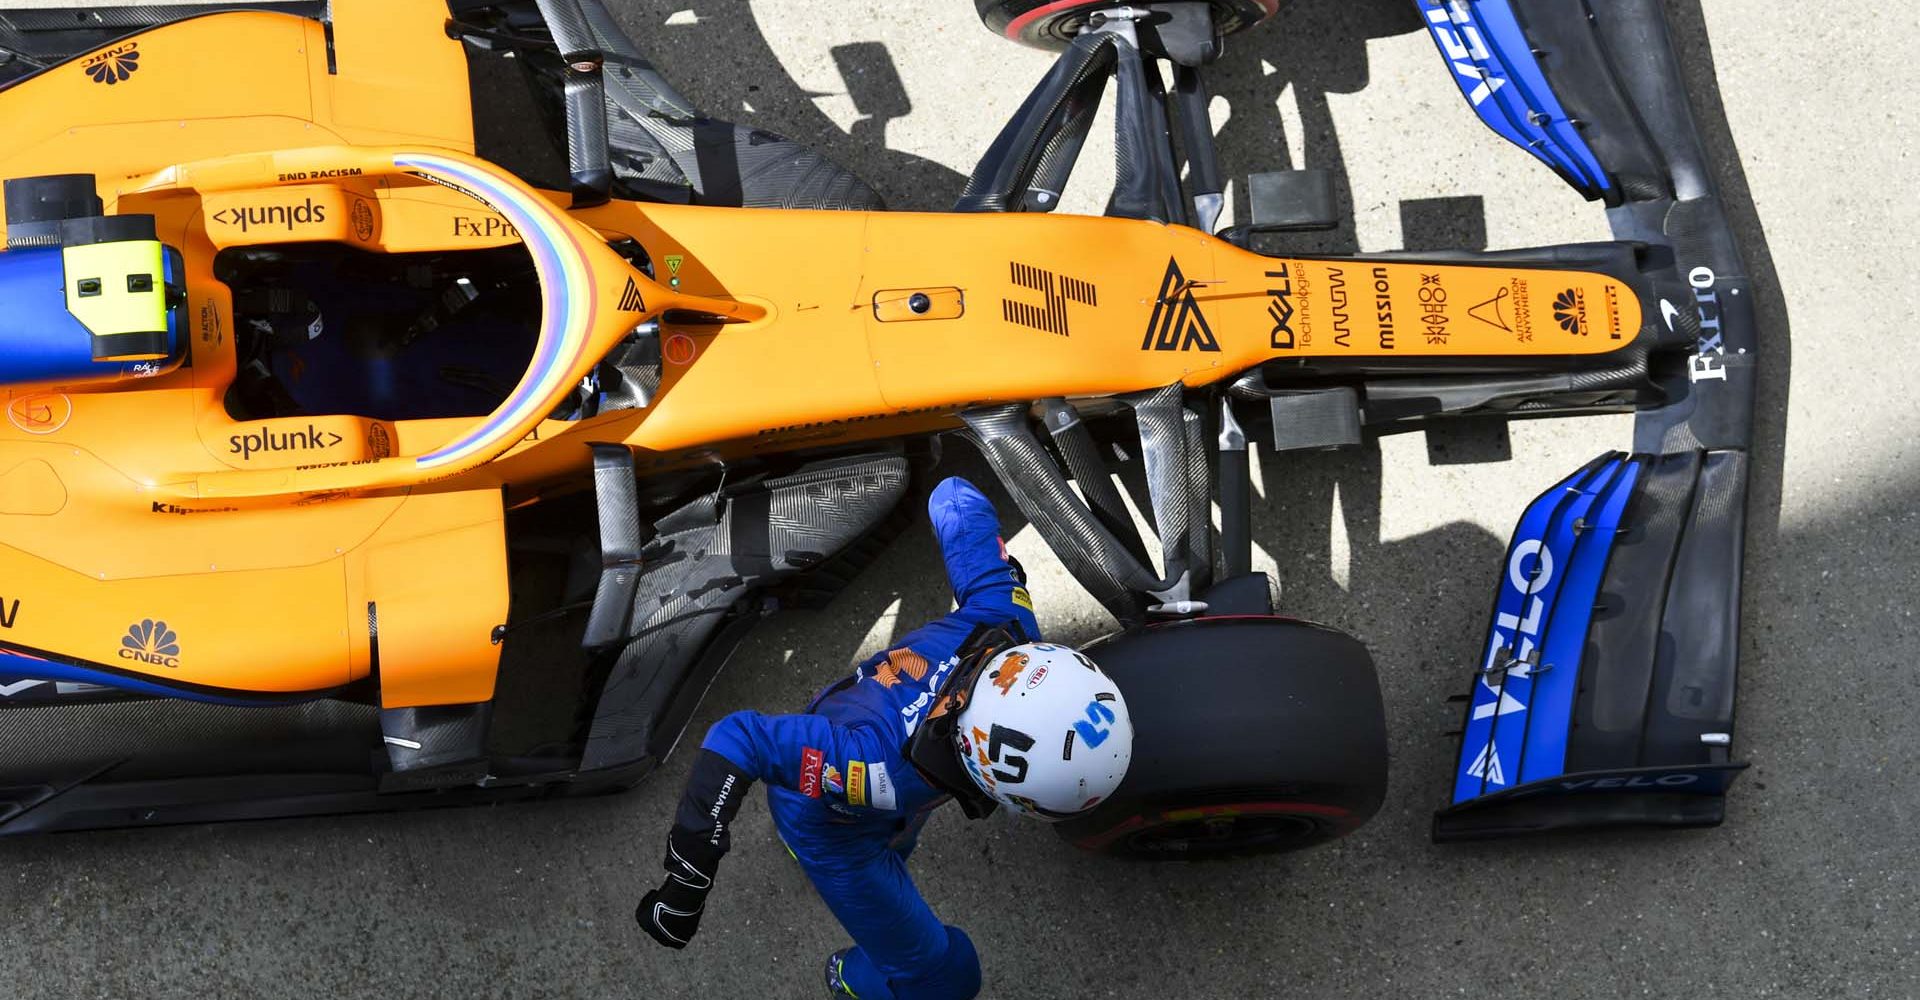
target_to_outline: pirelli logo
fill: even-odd
[[[852,760],[848,763],[846,779],[846,796],[849,805],[860,807],[867,806],[867,766],[864,761]]]
[[[1063,337],[1069,335],[1068,302],[1097,307],[1097,290],[1093,283],[1015,262],[1010,264],[1012,285],[1040,293],[1041,304],[1007,298],[1003,300],[1003,315],[1006,321]]]

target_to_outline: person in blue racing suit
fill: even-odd
[[[719,862],[730,846],[729,827],[752,781],[763,781],[777,833],[856,944],[828,958],[828,988],[866,1000],[973,997],[982,983],[978,955],[966,933],[941,921],[918,893],[905,864],[931,811],[957,793],[972,816],[994,807],[962,778],[942,782],[908,760],[908,740],[928,719],[964,701],[942,697],[942,687],[961,667],[971,641],[990,631],[1010,641],[1039,639],[1039,629],[1017,565],[1007,557],[993,504],[965,479],[948,478],[935,489],[927,505],[957,605],[953,612],[908,634],[896,647],[872,657],[817,696],[804,714],[771,716],[744,710],[721,719],[707,732],[669,834],[665,882],[643,897],[635,917],[647,933],[668,948],[684,948],[698,927]],[[957,756],[948,751],[949,775],[959,775]],[[1043,645],[1048,655],[1078,654]]]

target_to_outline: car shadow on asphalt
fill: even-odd
[[[861,118],[843,130],[814,103],[824,95],[800,87],[769,43],[758,7],[739,0],[639,0],[607,6],[662,74],[704,113],[781,134],[813,147],[863,177],[894,210],[944,211],[950,207],[964,184],[965,176],[935,161],[887,145],[887,124],[914,109],[889,52],[880,42],[859,42],[836,47],[829,53]]]

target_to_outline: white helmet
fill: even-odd
[[[1094,807],[1118,787],[1130,763],[1133,735],[1129,713],[1116,685],[1091,660],[1071,648],[1041,643],[1017,645],[998,653],[982,667],[958,717],[954,740],[968,774],[984,793],[1017,812],[1053,821]]]

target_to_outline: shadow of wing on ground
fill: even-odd
[[[1333,231],[1264,237],[1257,247],[1263,251],[1308,254],[1358,252],[1353,199],[1344,149],[1334,121],[1329,95],[1355,93],[1369,85],[1368,40],[1421,30],[1413,5],[1402,0],[1298,0],[1269,23],[1229,39],[1222,59],[1210,69],[1208,80],[1216,99],[1225,99],[1231,115],[1216,137],[1219,159],[1233,187],[1234,225],[1250,223],[1245,174],[1261,170],[1320,169],[1332,174],[1338,225]],[[1295,163],[1279,104],[1290,89],[1298,109],[1304,158]]]
[[[946,210],[966,181],[962,174],[932,160],[886,146],[886,123],[912,112],[912,105],[885,45],[874,41],[837,46],[830,53],[861,118],[844,131],[814,103],[822,94],[802,89],[769,44],[758,8],[741,0],[641,0],[609,7],[664,77],[705,113],[786,135],[849,167],[881,194],[889,208],[897,210]]]

